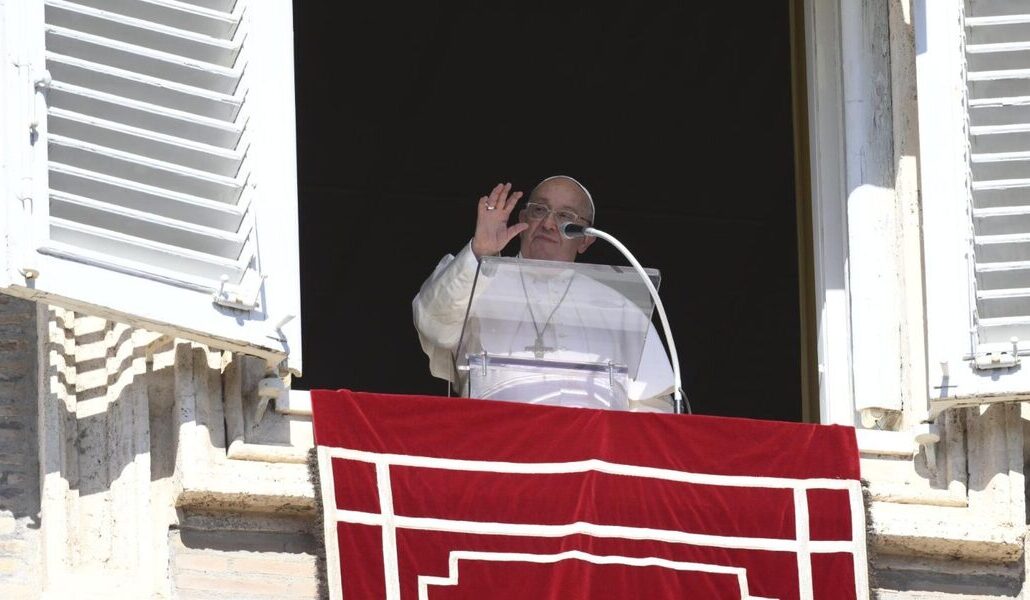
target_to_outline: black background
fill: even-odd
[[[647,2],[294,2],[305,374],[297,387],[442,394],[446,384],[431,377],[411,322],[411,300],[443,254],[457,252],[472,236],[476,200],[498,182],[509,181],[525,192],[546,175],[569,174],[586,184],[597,202],[597,226],[619,237],[643,263],[663,271],[662,293],[678,343],[686,392],[697,413],[800,420],[799,322],[790,76],[788,2],[708,3],[662,0]],[[617,252],[599,240],[583,258],[591,262],[626,264]]]

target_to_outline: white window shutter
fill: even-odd
[[[925,2],[924,14],[918,15],[917,60],[922,191],[926,256],[928,331],[932,396],[938,398],[1013,398],[1030,396],[1030,260],[1030,2],[969,1]]]
[[[298,372],[301,366],[293,77],[292,8],[289,0],[35,0],[7,3],[2,7],[7,50],[18,57],[18,66],[4,65],[4,92],[11,100],[2,111],[5,202],[5,260],[0,285],[13,293],[276,360],[289,355],[289,367]]]

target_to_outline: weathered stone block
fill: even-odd
[[[27,440],[23,439],[26,437],[22,431],[0,428],[0,448],[8,447],[8,449],[16,451],[23,447],[19,446]]]
[[[40,591],[35,586],[18,584],[0,583],[0,596],[6,600],[37,600],[40,596]]]
[[[314,557],[305,560],[299,557],[285,557],[272,556],[268,557],[256,557],[234,558],[232,562],[232,568],[234,572],[276,575],[304,579],[314,579],[316,575]]]
[[[264,579],[254,579],[235,576],[186,573],[178,573],[175,578],[176,587],[184,590],[207,591],[222,598],[233,598],[238,596],[264,598],[284,598],[295,597],[291,589],[289,580],[272,578]]]
[[[0,471],[0,484],[8,486],[24,487],[28,481],[27,477],[23,473]]]
[[[9,405],[0,405],[0,427],[6,421],[10,419],[23,419],[34,418],[35,414],[34,407],[27,402],[22,402],[18,403],[13,403]],[[3,390],[0,386],[0,394],[3,394]]]
[[[0,338],[0,352],[11,352],[11,353],[24,351],[28,347],[27,340],[6,338]]]
[[[14,574],[24,570],[26,566],[24,562],[18,559],[3,557],[5,558],[0,558],[0,574]]]
[[[25,553],[29,545],[22,539],[8,539],[6,540],[0,539],[0,556],[13,557],[17,557]]]
[[[175,567],[184,571],[215,572],[224,572],[229,571],[229,561],[227,557],[221,556],[216,556],[209,553],[201,554],[180,554],[175,559]]]

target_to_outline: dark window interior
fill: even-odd
[[[588,186],[598,204],[597,226],[619,237],[644,264],[663,271],[662,292],[678,342],[686,391],[697,413],[789,420],[801,420],[800,347],[788,2],[706,3],[660,0],[649,2],[506,2],[433,1],[404,3],[294,1],[305,375],[297,386],[443,395],[447,385],[431,377],[411,322],[411,299],[443,254],[457,252],[472,235],[476,200],[497,182],[510,181],[526,192],[545,175],[570,174]],[[584,257],[591,262],[626,264],[617,252],[599,240]]]

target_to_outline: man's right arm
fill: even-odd
[[[441,260],[432,274],[424,283],[412,303],[414,321],[422,348],[430,359],[430,371],[435,377],[452,380],[452,354],[458,345],[465,314],[472,290],[478,263],[469,243],[455,256],[447,255]]]
[[[471,294],[478,262],[468,243],[456,256],[447,255],[440,261],[432,274],[423,284],[413,303],[415,324],[420,333],[425,333],[433,337],[438,344],[453,348],[458,342],[456,335],[460,335],[460,329]],[[459,331],[452,336],[446,335],[440,330],[457,325]]]
[[[498,254],[517,235],[528,227],[524,222],[508,226],[508,219],[522,193],[511,193],[511,183],[496,185],[489,195],[480,198],[477,209],[476,229],[472,240],[455,256],[444,256],[413,301],[413,317],[422,347],[430,360],[430,371],[434,376],[454,381],[452,354],[458,345],[467,306],[472,293],[479,257]]]

